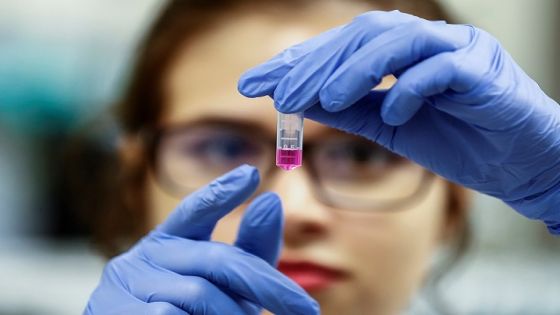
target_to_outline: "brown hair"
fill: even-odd
[[[299,6],[303,6],[313,3],[321,2],[321,0],[221,0],[208,1],[204,0],[173,0],[165,8],[145,38],[132,73],[131,80],[119,109],[119,119],[126,133],[136,133],[142,130],[153,126],[164,109],[161,105],[165,104],[161,85],[169,65],[185,42],[202,33],[229,12],[243,8],[259,9],[274,8],[294,9]],[[450,16],[437,2],[430,0],[353,0],[354,2],[368,4],[380,10],[398,10],[416,15],[431,20],[450,20]]]
[[[94,241],[104,254],[110,257],[119,253],[147,232],[147,203],[144,186],[149,169],[149,148],[146,137],[157,128],[157,124],[165,109],[166,102],[162,85],[167,72],[176,55],[186,42],[193,40],[230,12],[243,9],[269,9],[273,8],[290,9],[312,3],[316,5],[322,0],[213,0],[175,0],[170,2],[160,14],[142,43],[126,89],[121,102],[117,108],[117,117],[122,129],[125,148],[121,150],[120,167],[111,171],[115,174],[112,182],[103,184],[105,195],[95,196],[101,201],[96,209],[93,223]],[[433,0],[354,0],[354,2],[368,4],[373,8],[384,10],[399,10],[432,20],[450,20],[449,15]],[[452,193],[449,202],[449,212],[459,226],[464,223],[464,203],[462,190],[450,184]],[[464,230],[465,226],[460,226],[458,230]]]

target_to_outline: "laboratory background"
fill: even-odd
[[[69,180],[71,172],[83,172],[82,178],[98,176],[92,170],[97,163],[110,163],[118,142],[118,127],[108,114],[126,80],[139,40],[165,2],[161,0],[2,0],[0,4],[0,315],[65,315],[81,313],[91,292],[97,284],[105,261],[90,245],[88,224],[81,213],[74,208],[75,202],[92,202],[70,193],[72,185],[88,185]],[[541,223],[529,221],[493,198],[476,194],[470,213],[474,238],[471,246],[463,259],[443,281],[445,295],[462,314],[560,314],[560,238],[551,237]],[[560,102],[560,0],[441,0],[458,21],[476,25],[496,36],[520,65],[555,101]],[[67,149],[68,145],[87,126],[87,147],[77,153]],[[80,168],[67,162],[73,154],[79,154],[83,163]]]

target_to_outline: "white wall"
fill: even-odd
[[[462,22],[472,24],[486,30],[497,37],[527,73],[535,79],[548,94],[553,96],[556,100],[560,99],[560,87],[559,80],[560,62],[559,58],[560,48],[560,1],[554,0],[441,0]]]

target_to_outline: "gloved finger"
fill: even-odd
[[[227,292],[232,292],[255,304],[262,306],[275,314],[318,314],[318,305],[307,293],[296,284],[265,261],[236,247],[226,244],[208,241],[194,241],[163,234],[156,232],[151,233],[142,243],[142,255],[154,264],[163,268],[182,275],[198,276],[206,279]]]
[[[113,286],[114,287],[108,288],[104,287],[96,289],[92,295],[83,313],[85,315],[110,315],[133,314],[153,314],[176,315],[192,315],[187,312],[169,303],[163,302],[146,303],[140,300],[126,292],[121,288]]]
[[[396,125],[401,125],[410,120],[426,101],[438,109],[462,120],[482,126],[492,127],[495,123],[495,118],[489,113],[481,114],[480,109],[475,110],[466,104],[470,103],[467,99],[464,106],[459,102],[446,102],[444,98],[437,97],[443,93],[456,92],[455,98],[460,98],[462,93],[471,100],[476,97],[467,93],[472,88],[481,84],[487,69],[491,67],[492,59],[481,57],[486,54],[492,54],[496,46],[495,41],[483,43],[481,46],[476,44],[480,39],[479,32],[469,27],[473,33],[473,43],[465,48],[453,53],[443,53],[432,57],[407,70],[399,79],[388,94],[382,106],[382,118],[387,124]],[[468,62],[472,55],[478,56],[476,62]],[[491,40],[487,38],[482,40]]]
[[[339,112],[332,112],[325,110],[319,103],[304,112],[304,117],[325,125],[350,133],[368,138],[370,140],[390,148],[390,144],[394,131],[394,127],[384,124],[381,118],[380,111],[381,106],[387,94],[386,90],[374,90],[351,106]]]
[[[142,301],[148,303],[159,302],[163,302],[171,304],[187,312],[192,315],[217,315],[226,314],[243,315],[246,313],[235,300],[206,279],[194,276],[183,276],[160,268],[156,266],[151,266],[148,261],[141,261],[137,260],[132,263],[127,264],[128,271],[133,273],[136,277],[129,278],[126,284],[131,294]]]
[[[413,66],[419,62],[442,52],[455,51],[468,45],[471,40],[471,32],[469,27],[436,23],[425,20],[396,27],[378,36],[359,49],[340,66],[328,79],[322,88],[319,94],[321,104],[328,111],[339,111],[349,106],[367,94],[387,75],[396,73]]]
[[[238,206],[253,194],[257,187],[259,182],[259,175],[257,169],[251,166],[243,165],[227,173],[185,198],[175,210],[171,213],[166,221],[157,228],[158,231],[171,235],[198,240],[208,240],[218,220]]]
[[[420,20],[420,18],[396,11],[391,12],[373,11],[361,15],[356,18],[339,32],[333,36],[331,40],[308,54],[283,77],[274,91],[275,106],[279,111],[289,113],[303,111],[319,101],[319,91],[328,79],[338,67],[363,45],[379,35],[397,26]]]
[[[243,95],[247,97],[259,97],[269,95],[273,93],[279,81],[306,55],[313,50],[327,42],[344,27],[340,26],[322,33],[303,42],[288,48],[266,62],[248,70],[242,74],[238,82],[238,91]]]
[[[255,199],[245,212],[239,228],[237,239],[234,245],[247,252],[259,257],[273,266],[276,265],[282,245],[283,227],[283,219],[281,202],[278,196],[273,193],[265,193]]]
[[[430,58],[411,68],[403,74],[389,92],[382,106],[381,114],[384,122],[390,125],[397,126],[405,123],[412,118],[428,99],[428,97],[442,93],[447,90],[454,74],[450,70],[455,56],[451,53],[445,53]]]

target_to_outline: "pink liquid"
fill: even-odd
[[[276,155],[276,165],[281,168],[285,170],[292,170],[302,165],[302,149],[281,149],[277,148]]]

